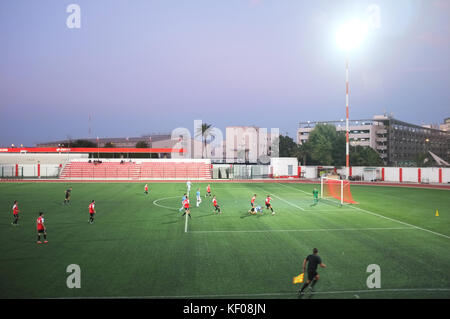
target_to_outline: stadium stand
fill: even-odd
[[[162,161],[152,162],[143,162],[139,163],[135,162],[104,162],[100,163],[90,162],[81,162],[73,161],[65,165],[60,175],[60,179],[129,179],[133,180],[148,179],[211,179],[211,171],[210,164],[206,162],[175,162],[171,161],[167,162]]]
[[[140,177],[136,162],[126,162],[122,164],[119,162],[93,163],[85,162],[71,162],[65,165],[61,173],[60,178],[65,179],[69,178],[74,179],[82,178],[83,179],[137,179]]]

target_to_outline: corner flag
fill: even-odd
[[[303,283],[304,277],[304,273],[301,273],[301,274],[295,277],[293,277],[293,284],[299,283]]]

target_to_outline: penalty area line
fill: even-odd
[[[395,222],[420,230],[439,236],[449,239],[450,239],[450,236],[436,232],[411,224],[398,220],[379,214],[354,206],[347,206],[361,212],[389,220]],[[291,188],[296,189],[296,190],[307,194],[308,193],[304,191],[291,186],[286,185],[279,183],[279,185],[280,185]]]
[[[387,227],[383,228],[379,227],[377,228],[341,228],[309,229],[304,229],[272,230],[218,230],[190,231],[190,233],[254,233],[275,232],[317,232],[340,231],[357,231],[380,230],[402,230],[415,229],[412,227]]]
[[[303,211],[305,211],[305,209],[286,200],[275,194],[271,192],[270,193],[271,195],[275,197],[290,205],[299,209]],[[263,187],[257,187],[264,191],[266,192],[267,191],[262,188]]]

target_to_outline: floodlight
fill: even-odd
[[[340,27],[336,33],[336,40],[339,46],[345,51],[349,51],[361,44],[366,36],[368,31],[368,24],[360,19],[354,19],[345,23]]]

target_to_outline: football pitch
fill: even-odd
[[[205,198],[206,183],[193,182],[190,195],[192,219],[180,216],[181,198],[186,191],[185,183],[149,183],[150,195],[144,195],[144,183],[24,183],[0,183],[1,230],[0,263],[0,298],[256,298],[298,299],[299,284],[293,284],[292,279],[301,272],[303,259],[316,247],[327,268],[318,270],[320,281],[303,299],[341,298],[450,298],[450,196],[449,190],[352,185],[353,198],[360,204],[341,206],[330,200],[322,200],[313,207],[312,189],[321,185],[290,183],[211,183],[212,194],[216,195],[223,214],[214,214],[211,198]],[[49,244],[36,244],[36,221],[39,210],[44,212]],[[257,193],[257,204],[265,208],[264,199],[270,193],[275,214],[265,209],[262,214],[249,215],[250,198]],[[70,275],[66,270],[73,263],[80,267],[81,288],[68,288],[67,280]],[[367,271],[368,265],[379,265],[380,288],[369,288],[367,282],[372,273]],[[13,200],[19,201],[20,215],[19,226],[11,225]],[[96,201],[95,224],[89,224],[88,206],[92,199]],[[63,206],[64,192],[69,186],[73,187],[70,206]],[[202,203],[196,208],[195,190],[201,190]]]

